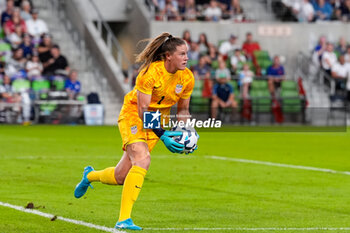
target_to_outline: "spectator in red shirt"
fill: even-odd
[[[13,12],[12,18],[5,23],[4,28],[5,34],[8,35],[15,32],[15,29],[17,25],[21,25],[20,26],[23,34],[24,33],[28,30],[26,30],[26,26],[25,22],[20,16],[20,12],[19,8],[15,8],[15,9]]]
[[[246,40],[243,44],[242,49],[246,56],[248,60],[252,60],[253,58],[254,51],[258,51],[260,50],[260,46],[258,42],[253,41],[253,37],[251,32],[248,32],[246,35]]]

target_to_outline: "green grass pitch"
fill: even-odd
[[[151,166],[144,183],[143,189],[134,207],[132,217],[136,224],[146,228],[263,228],[350,227],[350,176],[345,174],[337,174],[288,168],[211,159],[208,155],[263,161],[331,169],[339,171],[350,171],[350,132],[328,133],[271,133],[255,132],[220,133],[200,132],[199,148],[192,156],[170,154],[160,141],[153,152]],[[30,202],[39,207],[39,211],[104,226],[113,227],[118,217],[122,187],[93,183],[94,189],[90,189],[84,198],[75,199],[73,195],[74,187],[81,178],[83,169],[87,164],[99,169],[116,165],[122,153],[120,135],[116,127],[56,126],[0,126],[0,202],[23,206]],[[36,232],[102,232],[97,230],[57,220],[53,222],[49,219],[0,206],[0,232]],[[243,230],[224,230],[215,232],[247,232]],[[174,232],[151,230],[142,232]],[[345,229],[331,232],[350,232]],[[193,229],[185,232],[200,232]],[[267,230],[255,231],[256,232],[272,232]],[[302,232],[290,230],[280,232]],[[326,232],[320,230],[306,232]],[[203,232],[214,232],[212,229]]]

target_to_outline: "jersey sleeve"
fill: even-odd
[[[145,75],[143,72],[145,71],[141,71],[139,75],[137,77],[135,87],[137,90],[145,94],[151,95],[154,85],[155,82],[154,75],[151,74],[154,73],[150,70],[148,70]]]
[[[188,75],[188,78],[189,80],[181,97],[183,99],[188,99],[191,95],[194,87],[195,81],[194,77],[191,71],[190,71],[185,75]]]

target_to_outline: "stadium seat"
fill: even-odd
[[[50,87],[50,82],[47,80],[34,80],[32,83],[32,87],[33,91],[38,93],[41,92],[45,92],[49,91]]]
[[[59,91],[63,91],[65,86],[65,78],[61,76],[55,76],[53,79],[52,83],[54,90]]]
[[[252,101],[252,111],[256,113],[267,113],[271,112],[271,99],[270,92],[267,90],[252,90],[250,93],[250,94]]]
[[[282,82],[281,85],[281,89],[284,90],[291,90],[296,91],[298,90],[298,86],[296,82],[291,80],[286,80]]]
[[[302,102],[297,91],[295,90],[283,90],[282,88],[281,92],[282,106],[282,111],[285,113],[300,113],[302,109]]]
[[[203,98],[202,96],[203,84],[204,86],[203,80],[196,80],[195,83],[191,97],[190,108],[191,108],[191,112],[198,112],[196,113],[203,112],[208,112],[209,110],[209,99],[207,98]]]
[[[262,50],[256,50],[258,51],[254,51],[254,55],[257,61],[260,60],[270,60],[270,57],[268,51]]]
[[[0,53],[4,55],[2,57],[1,55],[0,61],[6,62],[6,60],[8,56],[6,56],[6,54],[10,54],[11,52],[11,45],[7,43],[3,42],[0,42]]]
[[[253,80],[253,82],[251,84],[251,90],[254,91],[267,91],[268,89],[268,84],[266,80]]]
[[[30,89],[30,81],[23,79],[16,79],[14,82],[13,80],[12,87],[15,92],[21,92],[26,91]]]

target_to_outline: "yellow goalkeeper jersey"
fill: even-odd
[[[133,90],[128,93],[124,98],[124,103],[119,118],[119,120],[138,113],[137,108],[137,91],[147,94],[152,96],[149,108],[150,111],[156,111],[158,108],[162,114],[170,114],[170,108],[178,102],[180,98],[184,99],[188,99],[191,95],[194,85],[194,77],[191,71],[187,68],[184,70],[179,70],[174,74],[167,72],[164,65],[164,61],[158,61],[152,63],[146,73],[144,75],[144,70],[141,71],[136,80],[136,84]]]

